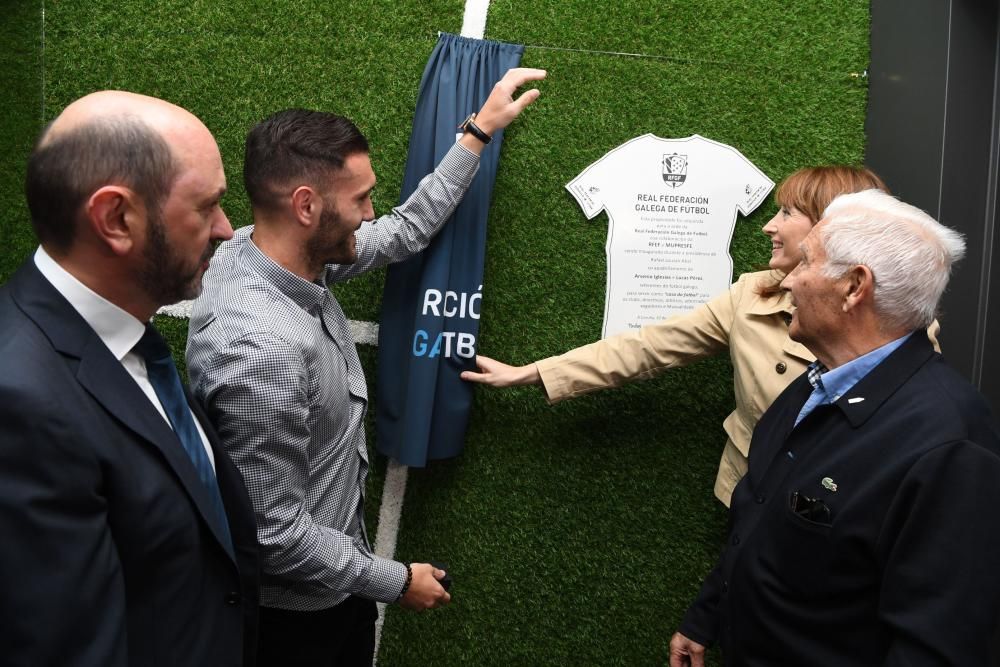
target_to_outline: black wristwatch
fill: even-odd
[[[476,113],[471,113],[464,122],[459,125],[459,129],[471,134],[477,139],[485,145],[487,145],[492,141],[492,137],[475,124]]]

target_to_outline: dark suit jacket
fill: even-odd
[[[219,444],[206,417],[193,405],[214,450],[219,486],[229,519],[233,547],[223,545],[209,515],[207,494],[177,437],[128,373],[91,328],[40,273],[30,258],[0,291],[0,540],[0,663],[6,665],[132,665],[235,666],[254,661],[258,575],[257,548],[252,510],[242,479]]]
[[[1000,440],[985,400],[935,353],[923,332],[916,333],[832,405],[820,407],[793,429],[796,416],[812,389],[804,375],[791,384],[760,420],[752,439],[748,474],[734,491],[728,546],[681,624],[681,632],[702,644],[719,640],[728,665],[987,665],[990,636],[1000,614],[1000,532],[995,515],[1000,507]],[[829,511],[806,516],[792,509],[795,492],[824,504]]]

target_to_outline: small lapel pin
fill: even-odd
[[[866,399],[862,397],[857,397],[848,399],[848,404],[853,404],[862,402]]]
[[[821,485],[826,489],[832,492],[836,492],[838,488],[837,484],[829,477],[824,477],[821,481]]]

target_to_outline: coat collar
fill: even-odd
[[[852,428],[858,428],[871,418],[885,402],[925,364],[934,356],[934,349],[925,331],[915,331],[907,340],[832,404],[842,413]],[[760,424],[767,422],[774,446],[779,446],[789,438],[794,428],[805,427],[810,421],[804,418],[799,427],[795,427],[795,420],[813,389],[804,373],[789,385],[761,417]],[[769,460],[779,451],[775,450],[767,454],[761,451],[759,455]],[[750,449],[752,462],[754,449],[759,444],[755,440]]]
[[[757,296],[757,290],[762,284],[766,285],[783,280],[783,274],[772,271],[762,271],[752,275],[749,286],[756,297],[749,305],[748,312],[752,315],[771,315],[779,313],[790,315],[794,312],[794,306],[792,305],[791,294],[788,290],[782,290],[776,294],[765,297]]]
[[[860,427],[905,383],[925,364],[934,356],[935,352],[925,330],[919,330],[912,333],[903,344],[874,368],[835,402],[853,428]]]
[[[10,284],[12,298],[26,315],[35,322],[57,351],[70,359],[70,367],[85,390],[114,417],[152,446],[159,450],[194,502],[199,512],[229,556],[235,560],[231,545],[222,538],[223,534],[212,512],[207,490],[199,479],[194,466],[173,432],[132,378],[96,333],[70,304],[39,272],[30,257],[12,278]]]
[[[761,282],[766,284],[780,279],[784,275],[773,271],[763,271],[753,275],[750,281],[750,288],[753,292],[753,297],[749,304],[747,311],[750,316],[763,317],[781,317],[785,322],[786,327],[795,309],[792,303],[790,291],[783,290],[777,294],[764,297],[757,295],[756,290]],[[811,363],[816,358],[807,347],[789,338],[787,333],[782,343],[782,351],[790,355]]]

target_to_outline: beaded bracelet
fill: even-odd
[[[412,582],[412,568],[410,563],[407,563],[406,566],[407,571],[407,575],[406,580],[396,600],[398,601],[402,599],[408,590]]]

